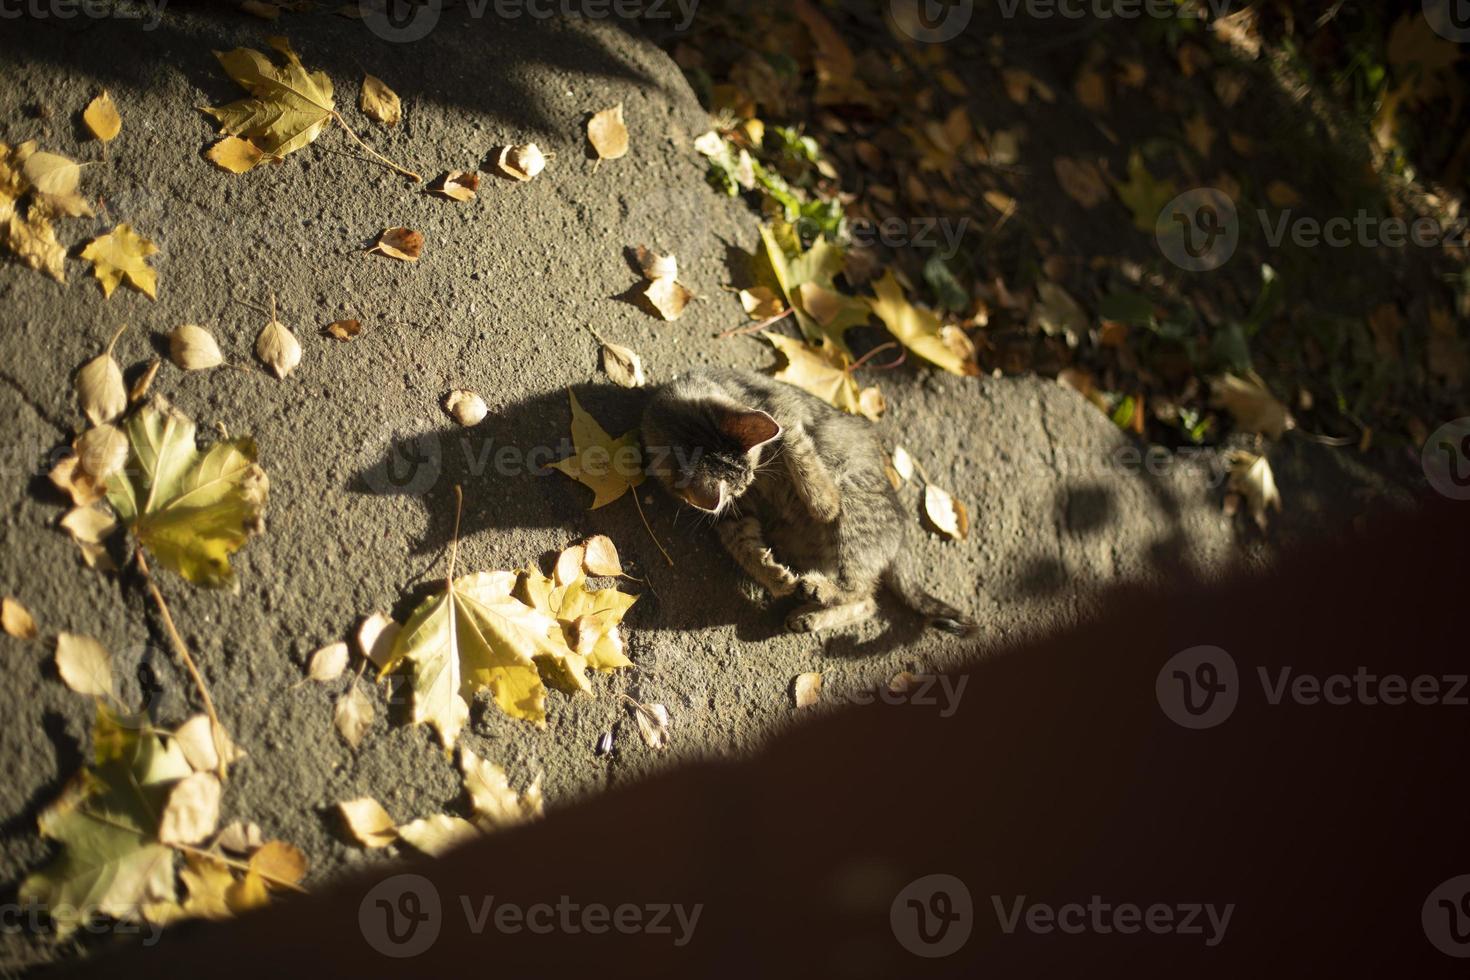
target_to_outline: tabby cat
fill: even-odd
[[[655,389],[645,409],[642,428],[645,455],[650,471],[674,494],[693,507],[716,516],[720,540],[743,569],[776,598],[796,594],[805,601],[788,616],[787,627],[796,632],[815,632],[859,623],[876,614],[875,592],[884,584],[936,628],[958,635],[973,634],[977,625],[954,608],[918,589],[908,563],[913,552],[904,545],[909,522],[886,473],[885,457],[874,428],[864,419],[843,413],[804,391],[751,371],[711,370],[687,375]]]

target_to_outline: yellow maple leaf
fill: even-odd
[[[914,306],[905,297],[902,289],[891,270],[873,285],[877,297],[869,302],[872,310],[890,332],[905,348],[931,364],[958,375],[978,375],[978,366],[963,352],[968,350],[967,343],[961,342],[962,332],[952,329],[947,334],[945,326],[933,311]]]
[[[129,285],[145,294],[151,299],[156,299],[156,270],[146,264],[146,258],[156,253],[158,248],[152,241],[137,234],[125,223],[117,226],[113,231],[95,239],[82,251],[81,258],[92,261],[94,274],[101,284],[105,297],[109,297],[120,282],[126,279]]]
[[[571,431],[575,455],[549,465],[593,490],[595,499],[589,509],[597,509],[618,500],[630,489],[641,484],[645,476],[637,430],[631,431],[616,439],[612,438],[593,417],[582,408],[574,393],[568,391],[572,413]]]
[[[875,388],[860,389],[851,372],[853,361],[830,340],[817,347],[792,338],[770,332],[763,332],[762,336],[781,354],[782,362],[771,374],[775,379],[796,386],[846,412],[863,415],[873,420],[880,416],[885,406],[881,393]]]
[[[268,38],[269,45],[286,58],[286,67],[279,67],[260,52],[247,48],[215,53],[226,73],[252,96],[220,107],[207,107],[202,110],[217,119],[223,131],[233,136],[249,138],[265,153],[284,156],[311,143],[336,115],[331,79],[322,71],[307,71],[285,37]]]
[[[576,546],[563,552],[556,563],[553,576],[546,576],[534,567],[521,571],[515,592],[519,599],[554,621],[550,639],[561,648],[556,654],[536,657],[544,680],[568,692],[591,691],[586,675],[587,668],[605,672],[633,665],[624,653],[624,643],[618,626],[638,597],[614,588],[594,590],[586,588],[583,546]]]

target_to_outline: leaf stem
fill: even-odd
[[[642,509],[638,496],[638,492],[636,488],[630,488],[631,494],[633,498],[640,517],[650,538],[660,550],[670,567],[674,567],[674,561],[657,538]]]
[[[177,628],[162,594],[153,578],[140,545],[135,552],[137,565],[160,612],[167,633],[175,648],[176,652],[188,671],[200,695],[207,715],[211,724],[211,737],[217,756],[216,773],[222,782],[226,779],[228,747],[220,737],[223,730],[207,687]]]
[[[456,503],[455,521],[448,564],[447,585],[452,592],[459,540],[459,533],[462,511],[463,496],[461,486],[457,483],[454,488]]]
[[[308,894],[307,890],[299,885],[251,867],[249,863],[230,858],[220,853],[176,842],[165,845],[181,852],[215,861],[243,872],[256,874],[266,881],[284,889],[293,890],[302,894]]]
[[[732,336],[737,336],[759,331],[773,325],[792,313],[793,308],[787,308],[776,315],[756,323],[729,329],[718,335],[717,340]]]
[[[346,122],[338,111],[333,110],[332,116],[351,137],[360,146],[373,158],[398,173],[409,178],[415,182],[422,182],[422,177],[418,174],[399,166],[380,154],[362,140]]]
[[[113,335],[106,349],[106,353],[110,356],[114,349],[115,345],[122,334],[127,328],[127,324],[122,324]]]

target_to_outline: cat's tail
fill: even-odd
[[[885,574],[885,584],[910,608],[924,618],[928,626],[956,636],[967,637],[975,635],[979,630],[978,623],[955,608],[930,594],[920,585],[916,576],[904,557],[900,556]]]

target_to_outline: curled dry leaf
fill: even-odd
[[[482,830],[489,830],[515,825],[542,816],[542,803],[538,777],[523,795],[518,795],[511,787],[504,768],[478,756],[468,748],[460,747],[460,761],[464,787],[470,798],[475,821]]]
[[[104,143],[109,142],[118,136],[121,126],[121,118],[109,93],[104,89],[86,108],[83,113],[83,121],[94,137]]]
[[[280,321],[273,318],[261,329],[256,341],[255,350],[258,358],[269,367],[278,379],[283,379],[299,364],[302,354],[300,343],[292,332]]]
[[[83,548],[84,553],[90,549],[86,546],[99,546],[104,539],[109,536],[116,527],[116,522],[111,514],[96,507],[75,507],[63,517],[60,524]],[[94,564],[91,559],[88,564]]]
[[[223,765],[227,766],[243,758],[244,752],[238,748],[223,728],[214,724],[206,714],[198,714],[187,720],[175,731],[175,741],[192,769],[197,772],[215,772]]]
[[[417,261],[423,249],[424,239],[420,232],[401,226],[396,226],[383,231],[369,252],[404,261]]]
[[[218,778],[213,772],[196,772],[181,780],[173,786],[160,820],[158,838],[164,844],[197,844],[212,834],[218,824],[222,788]]]
[[[160,358],[155,357],[150,362],[148,366],[135,381],[128,393],[128,399],[130,403],[136,403],[142,401],[147,394],[160,368],[162,362]]]
[[[68,687],[80,694],[100,698],[111,697],[113,693],[111,654],[100,642],[89,636],[62,632],[57,639],[55,662],[61,678]]]
[[[128,390],[122,382],[122,369],[112,355],[112,349],[123,329],[119,329],[105,351],[81,366],[76,373],[76,396],[82,405],[82,412],[93,425],[101,425],[105,422],[111,422],[128,409]]]
[[[339,803],[337,807],[345,825],[356,841],[368,848],[379,848],[391,845],[398,837],[396,826],[390,815],[376,800],[370,797],[364,797]]]
[[[589,575],[615,577],[624,574],[615,545],[607,535],[595,535],[583,541],[583,567]]]
[[[334,725],[339,733],[352,749],[356,749],[360,744],[372,722],[374,713],[372,702],[354,679],[347,691],[339,697],[334,707]]]
[[[77,507],[85,507],[102,499],[105,495],[105,486],[90,476],[80,465],[81,461],[77,456],[71,455],[60,460],[49,473],[49,479],[60,490],[68,495]]]
[[[424,192],[461,202],[465,202],[474,199],[479,185],[479,174],[471,171],[456,170],[447,172],[429,185]]]
[[[558,586],[564,586],[576,581],[582,574],[586,553],[585,545],[578,544],[567,548],[558,555],[553,568],[553,582]]]
[[[146,259],[158,251],[157,245],[134,232],[126,223],[117,225],[113,231],[92,240],[80,253],[80,257],[93,263],[93,273],[100,283],[105,297],[110,297],[118,285],[125,280],[131,287],[145,294],[151,299],[156,299],[156,270],[146,264]]]
[[[325,683],[337,679],[345,669],[349,658],[349,650],[346,642],[336,642],[323,647],[313,653],[308,663],[308,675],[311,680]]]
[[[750,318],[756,320],[765,320],[779,315],[785,308],[784,300],[768,287],[758,286],[750,289],[740,290],[739,297],[743,308]]]
[[[360,654],[381,669],[390,661],[393,647],[401,628],[399,624],[382,613],[374,612],[364,619],[357,632],[357,640]]]
[[[805,708],[817,703],[820,698],[823,680],[822,675],[817,672],[807,672],[796,676],[794,683],[794,696],[796,708]]]
[[[220,833],[217,842],[225,850],[239,854],[249,854],[262,846],[262,836],[259,826],[253,822],[237,821],[230,822]]]
[[[587,125],[588,138],[599,160],[615,159],[620,158],[627,153],[629,145],[628,133],[623,116],[623,105],[620,103],[612,107],[598,112],[592,116]]]
[[[271,884],[297,885],[305,876],[308,866],[306,856],[296,847],[283,841],[275,840],[264,843],[251,857],[249,865],[251,871],[262,876]]]
[[[252,142],[235,136],[226,136],[210,146],[205,155],[210,162],[221,169],[231,173],[238,174],[249,171],[267,159],[277,159],[268,156]]]
[[[186,324],[178,327],[169,334],[170,359],[180,368],[187,371],[211,369],[222,364],[224,359],[214,338],[207,330],[196,325]]]
[[[912,480],[914,473],[914,464],[911,456],[903,446],[897,446],[894,450],[892,456],[892,464],[894,469],[904,481]]]
[[[1251,516],[1263,533],[1267,528],[1268,522],[1267,511],[1272,508],[1279,513],[1282,509],[1282,501],[1274,478],[1274,474],[1266,457],[1237,450],[1230,458],[1229,489],[1245,499]]]
[[[1211,380],[1212,393],[1216,401],[1227,409],[1242,429],[1266,435],[1274,439],[1280,438],[1286,430],[1294,428],[1295,424],[1287,409],[1266,387],[1261,379],[1253,374],[1243,377],[1227,374]]]
[[[636,255],[640,270],[646,279],[677,278],[678,274],[678,265],[676,257],[672,254],[664,255],[653,251],[644,246],[637,246]]]
[[[17,598],[6,596],[0,599],[0,629],[10,636],[18,639],[27,640],[35,639],[39,632],[34,619],[28,609]]]
[[[678,319],[682,314],[693,296],[692,292],[670,276],[651,280],[645,287],[644,296],[664,320],[671,321]]]
[[[488,413],[488,406],[479,394],[466,390],[452,390],[443,400],[444,410],[460,425],[466,427],[474,426],[484,419]]]
[[[670,719],[666,706],[660,703],[639,704],[635,702],[633,706],[634,715],[641,736],[647,745],[656,750],[661,750],[668,746]]]
[[[332,322],[322,329],[324,333],[340,341],[350,341],[361,333],[362,328],[361,321],[354,319],[345,319]]]
[[[502,172],[519,181],[528,181],[534,178],[544,170],[546,163],[545,155],[535,143],[505,146],[497,157],[497,165]]]
[[[396,125],[401,119],[402,114],[400,97],[379,78],[370,74],[365,74],[360,93],[359,107],[368,117],[378,122],[391,126]]]
[[[924,514],[931,526],[944,537],[951,539],[965,539],[969,531],[969,520],[967,511],[963,504],[946,491],[931,483],[926,485],[924,495]]]
[[[88,430],[77,439],[74,446],[82,470],[95,481],[106,484],[107,479],[122,469],[128,458],[129,442],[121,429],[111,424],[104,424]]]
[[[642,387],[646,383],[646,379],[640,357],[637,353],[626,347],[604,341],[601,347],[603,370],[614,383],[626,388]]]

